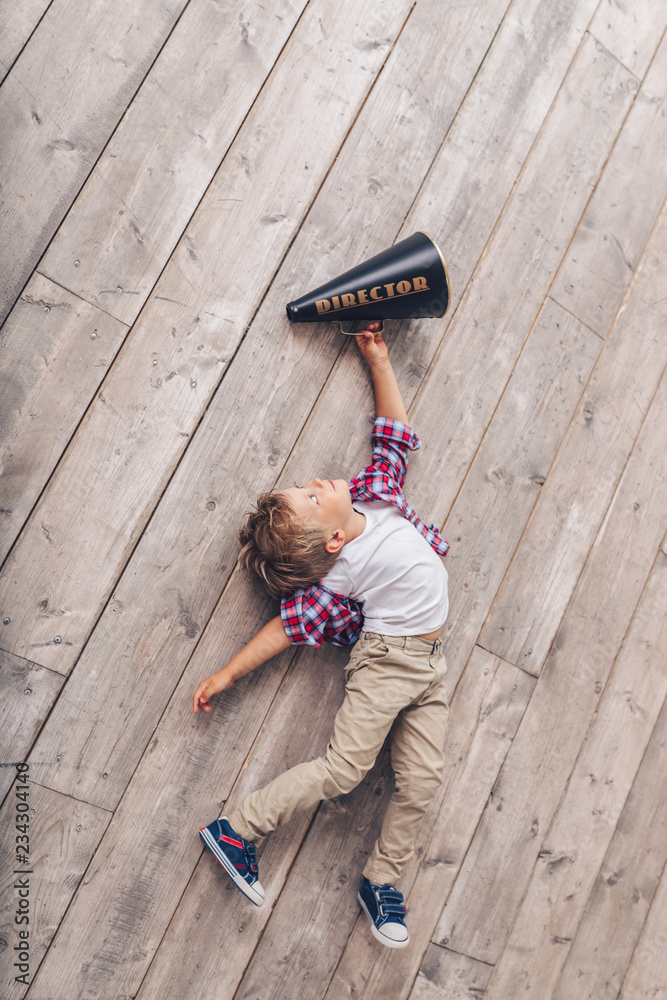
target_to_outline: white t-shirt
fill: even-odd
[[[353,504],[354,509],[365,515],[366,523],[363,533],[344,545],[333,567],[322,582],[329,590],[348,596],[363,605],[364,630],[387,635],[417,635],[432,632],[443,624],[448,614],[447,573],[441,558],[415,527],[405,518],[394,504],[381,501]]]

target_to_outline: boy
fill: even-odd
[[[277,493],[263,494],[241,533],[240,563],[257,571],[272,595],[282,597],[281,614],[268,623],[224,668],[202,682],[194,693],[193,710],[211,711],[210,697],[292,643],[320,646],[323,640],[353,647],[345,672],[346,690],[325,757],[293,767],[247,798],[236,811],[200,830],[201,837],[239,889],[258,906],[265,900],[253,846],[298,810],[310,809],[322,800],[352,791],[370,769],[389,731],[396,784],[379,837],[364,870],[358,900],[370,919],[372,934],[387,947],[402,948],[408,944],[403,897],[394,885],[410,856],[422,816],[441,781],[448,709],[444,683],[446,667],[439,637],[448,612],[447,575],[440,557],[449,550],[435,526],[424,525],[402,495],[408,452],[420,445],[407,423],[407,415],[378,323],[372,323],[355,339],[372,375],[376,405],[373,463],[350,482],[315,479]]]

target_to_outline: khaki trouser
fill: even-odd
[[[421,819],[441,781],[444,761],[443,749],[448,715],[444,681],[446,666],[440,639],[434,643],[414,636],[400,637],[363,633],[352,650],[345,672],[346,686],[344,701],[336,716],[333,735],[324,756],[289,769],[260,790],[253,792],[229,817],[230,824],[243,838],[259,844],[265,835],[290,819],[294,812],[313,808],[319,801],[350,792],[370,770],[387,735],[391,731],[391,759],[396,781],[380,834],[362,874],[373,882],[394,884],[412,854]]]

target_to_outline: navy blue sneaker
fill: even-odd
[[[390,884],[381,885],[371,882],[364,877],[358,896],[358,900],[371,921],[371,930],[374,937],[386,946],[393,948],[405,948],[409,941],[409,935],[404,920],[406,910],[402,893]]]
[[[258,907],[263,904],[265,896],[264,890],[258,878],[258,869],[254,845],[241,837],[233,830],[226,817],[222,817],[206,827],[200,829],[200,835],[204,843],[213,853],[237,888]]]

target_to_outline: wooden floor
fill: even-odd
[[[654,1000],[667,997],[667,706],[667,170],[667,0],[153,0],[26,0],[2,8],[0,126],[3,243],[0,354],[0,659],[2,996],[35,1000],[289,1000],[481,1000]],[[199,841],[197,830],[283,769],[322,752],[342,693],[343,649],[290,649],[235,685],[208,715],[192,715],[191,698],[198,681],[226,662],[277,609],[236,562],[238,525],[259,491],[315,473],[351,477],[368,457],[373,394],[355,345],[330,326],[289,326],[284,303],[418,229],[434,235],[448,260],[454,303],[445,319],[388,324],[386,336],[412,421],[424,444],[411,463],[408,496],[425,519],[445,526],[451,605],[446,640],[452,712],[445,779],[401,884],[409,906],[410,947],[394,952],[376,943],[356,900],[358,881],[392,787],[387,754],[352,794],[320,805],[269,837],[259,859],[268,904],[257,910],[234,890]],[[16,981],[17,895],[16,761],[29,761],[29,987]]]

